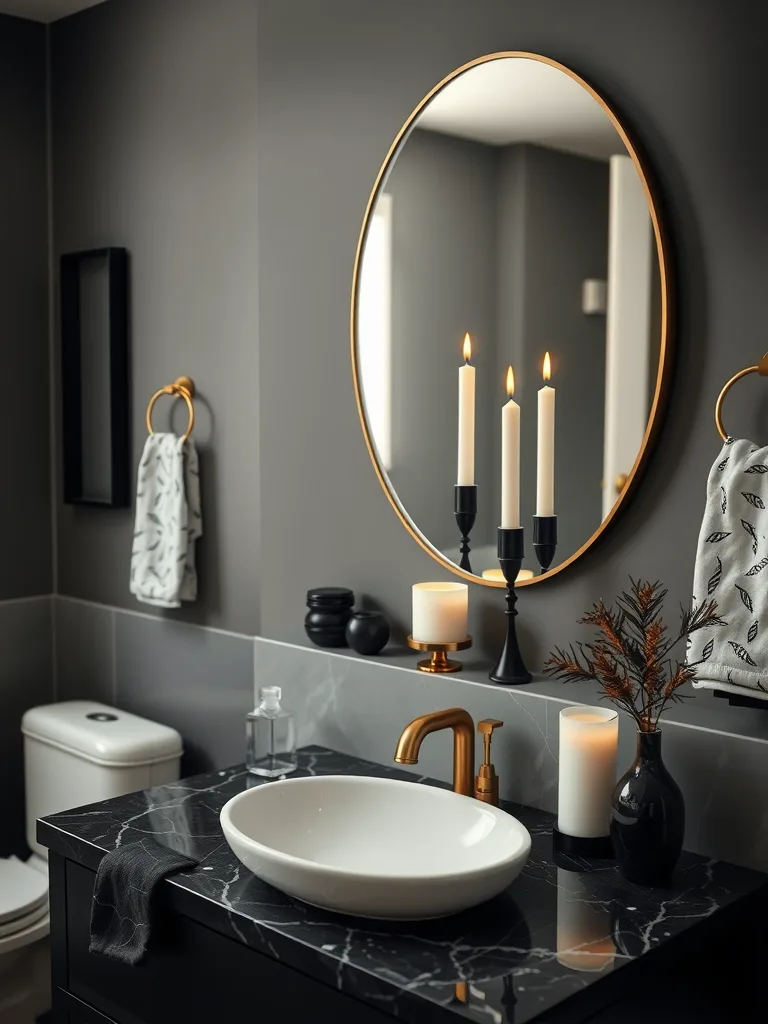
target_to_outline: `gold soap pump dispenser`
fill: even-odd
[[[484,746],[483,759],[475,779],[475,798],[480,801],[499,807],[499,781],[493,764],[491,760],[491,743],[494,730],[503,726],[503,722],[495,719],[484,719],[479,722],[477,727],[479,732],[483,735]]]

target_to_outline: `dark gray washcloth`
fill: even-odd
[[[107,853],[99,865],[94,888],[90,928],[90,952],[104,956],[134,967],[143,959],[151,932],[153,916],[153,895],[158,884],[169,875],[195,867],[197,860],[162,845],[149,837]]]

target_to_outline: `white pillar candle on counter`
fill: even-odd
[[[506,386],[509,400],[502,409],[502,446],[501,529],[517,529],[520,525],[520,407],[513,399],[515,385],[513,369],[510,365],[507,372]]]
[[[414,640],[426,643],[446,643],[461,642],[468,637],[468,585],[459,583],[435,583],[416,583],[412,589],[412,636]]]
[[[579,706],[567,708],[560,712],[559,756],[558,830],[572,837],[587,838],[600,838],[608,835],[612,796],[616,781],[618,733],[618,711],[604,708]]]
[[[538,393],[537,469],[537,489],[536,516],[554,516],[554,461],[555,439],[555,389],[546,384]],[[546,383],[551,377],[551,361],[549,351],[544,357],[543,376]]]
[[[475,368],[470,364],[471,354],[471,341],[468,333],[464,337],[463,354],[465,365],[459,368],[459,407],[458,430],[458,461],[457,484],[461,486],[470,486],[475,484],[474,468],[475,456]]]

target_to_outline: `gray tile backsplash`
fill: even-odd
[[[23,774],[20,769],[23,762],[23,743],[20,728],[22,715],[28,708],[53,701],[52,640],[52,598],[43,597],[0,603],[0,701],[2,705],[0,720],[0,816],[4,828],[0,831],[0,857],[14,853],[23,854],[25,824]]]
[[[253,639],[170,621],[116,612],[115,645],[116,681],[116,700],[119,707],[176,728],[184,738],[185,756],[182,769],[188,774],[213,768],[225,767],[243,760],[245,738],[244,717],[253,702]]]
[[[456,705],[466,708],[475,718],[497,717],[506,723],[494,736],[494,762],[500,777],[502,796],[553,811],[557,810],[558,718],[561,708],[595,699],[577,687],[564,688],[567,700],[529,687],[510,690],[456,676],[434,677],[392,664],[394,659],[365,660],[256,638],[255,686],[274,684],[283,686],[285,704],[299,714],[301,743],[318,742],[344,752],[389,764],[402,727],[418,714]],[[768,871],[768,776],[764,769],[768,753],[768,742],[761,738],[747,738],[703,726],[669,721],[664,728],[665,761],[686,795],[688,848],[708,855]],[[452,745],[449,736],[435,735],[425,740],[420,761],[411,771],[449,781],[452,773]],[[635,739],[632,724],[621,716],[619,770],[624,771],[633,760]]]
[[[558,687],[550,681],[512,690],[485,683],[483,667],[467,658],[465,670],[457,676],[434,677],[415,671],[412,658],[390,651],[375,660],[234,634],[57,597],[0,606],[0,637],[14,653],[0,671],[0,687],[19,677],[37,701],[50,698],[50,650],[47,642],[17,643],[18,636],[48,635],[50,604],[55,604],[55,642],[58,673],[58,700],[88,696],[178,728],[185,741],[185,773],[237,763],[244,758],[244,718],[260,685],[282,685],[285,704],[298,713],[300,744],[320,743],[346,753],[389,764],[399,735],[406,722],[421,713],[451,706],[464,706],[476,719],[495,716],[506,723],[494,738],[494,756],[503,796],[555,812],[557,805],[558,714],[564,706],[597,701],[590,688]],[[697,698],[672,710],[664,728],[665,760],[687,797],[687,847],[708,855],[768,871],[768,774],[763,770],[768,756],[768,713],[729,709],[724,701]],[[453,747],[448,736],[428,736],[414,774],[451,780]],[[630,765],[635,747],[632,723],[621,720],[619,770]],[[0,739],[19,745],[17,723],[0,725]],[[729,731],[735,715],[746,736]],[[30,707],[28,694],[18,693],[19,701]],[[20,793],[8,797],[19,807]]]
[[[54,601],[54,637],[56,657],[56,700],[63,701],[77,699],[95,700],[110,705],[115,704],[114,639],[114,614],[113,609],[66,598],[59,598]]]

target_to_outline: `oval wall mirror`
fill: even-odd
[[[644,168],[619,119],[602,97],[573,71],[548,58],[520,51],[486,55],[452,73],[422,101],[399,133],[380,172],[368,204],[355,263],[352,300],[352,356],[355,387],[364,433],[379,480],[408,531],[442,565],[476,582],[502,586],[496,548],[497,526],[525,526],[526,557],[519,582],[533,583],[552,576],[576,560],[597,540],[630,494],[658,426],[670,359],[667,319],[670,284],[659,218]],[[556,525],[557,543],[542,560],[532,544],[534,515]]]

